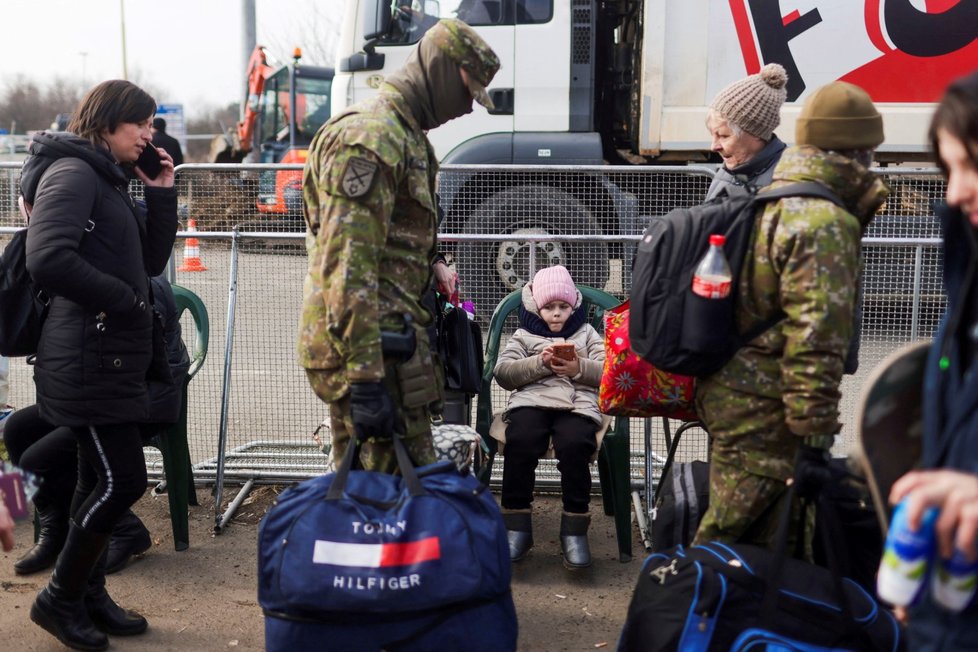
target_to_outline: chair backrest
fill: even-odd
[[[209,320],[206,308],[202,300],[195,293],[184,287],[174,284],[172,288],[176,304],[178,318],[180,318],[185,310],[190,313],[195,329],[195,336],[191,338],[183,337],[186,343],[190,338],[192,347],[190,351],[191,363],[188,373],[188,380],[193,377],[200,368],[206,358],[209,340]]]
[[[522,290],[515,290],[504,298],[496,307],[490,320],[484,362],[482,387],[478,397],[476,430],[487,439],[492,419],[491,396],[491,386],[493,379],[493,373],[498,356],[505,324],[510,314],[518,310],[522,302]],[[603,315],[605,311],[620,305],[621,300],[608,293],[596,288],[578,285],[578,289],[582,295],[583,301],[581,309],[588,311],[589,322],[599,333],[603,333]]]

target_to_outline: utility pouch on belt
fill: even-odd
[[[413,320],[410,315],[404,314],[405,326],[402,331],[381,331],[381,341],[382,353],[385,359],[398,360],[406,360],[412,356],[415,352],[416,346],[416,334],[413,325]]]
[[[389,331],[381,331],[382,352],[386,360],[395,362],[397,382],[401,393],[402,405],[407,408],[419,408],[441,400],[440,383],[436,381],[436,372],[428,339],[423,328],[414,324],[412,316],[404,314],[405,327],[401,332]]]

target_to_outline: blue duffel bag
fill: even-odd
[[[258,598],[265,615],[266,649],[270,651],[325,650],[436,650],[503,651],[516,649],[517,623],[510,587],[511,570],[505,527],[499,509],[487,488],[471,475],[462,475],[450,461],[414,469],[398,436],[393,440],[402,476],[351,469],[357,446],[350,445],[337,472],[306,481],[284,491],[263,519],[259,534]]]
[[[679,546],[650,555],[643,564],[618,643],[618,652],[706,652],[716,650],[741,652],[902,652],[904,645],[901,629],[891,613],[855,582],[842,576],[828,529],[821,530],[829,560],[829,569],[787,556],[787,539],[792,500],[796,492],[795,482],[789,487],[775,540],[775,550],[743,544],[729,544],[716,541],[689,547]],[[829,521],[835,516],[822,508]],[[817,500],[826,501],[824,491]]]

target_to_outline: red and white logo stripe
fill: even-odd
[[[367,544],[317,540],[314,547],[313,563],[349,567],[381,568],[385,567],[406,566],[440,559],[440,545],[438,537],[429,537],[418,541],[398,543]]]

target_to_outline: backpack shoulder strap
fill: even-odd
[[[788,197],[814,197],[824,199],[830,201],[840,207],[844,207],[842,200],[834,193],[822,184],[812,181],[795,183],[771,190],[762,190],[755,195],[755,201],[762,202],[769,202]]]

